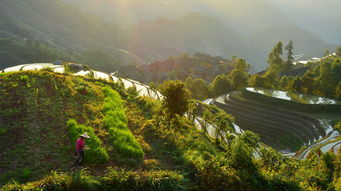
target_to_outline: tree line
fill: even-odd
[[[254,74],[250,74],[248,70],[250,66],[244,59],[232,58],[233,68],[225,74],[219,75],[210,83],[199,78],[194,79],[189,77],[184,81],[186,86],[192,94],[193,98],[201,100],[211,97],[215,97],[247,86],[254,87],[260,87],[289,91],[306,94],[311,94],[319,96],[341,99],[341,47],[338,48],[335,55],[328,53],[319,61],[308,62],[305,66],[299,66],[294,64],[294,49],[293,42],[291,41],[283,48],[282,42],[277,42],[268,56],[268,66],[266,70],[260,73]],[[304,69],[303,75],[290,75],[290,73],[299,69]]]

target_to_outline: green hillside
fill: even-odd
[[[214,113],[218,116],[224,116],[222,111],[212,106],[203,105],[190,111],[188,117],[176,115],[170,120],[162,102],[145,97],[138,97],[135,89],[125,89],[120,82],[116,83],[62,74],[56,74],[48,71],[32,72],[4,73],[0,74],[0,104],[2,109],[0,113],[0,180],[1,190],[209,190],[287,190],[336,190],[340,188],[341,157],[328,154],[303,162],[288,158],[267,147],[259,146],[259,137],[248,131],[238,136],[230,129],[231,119],[228,115],[222,120],[211,118],[211,123],[216,125],[218,132],[226,132],[226,143],[218,133],[217,139],[211,138],[207,133],[196,128],[192,119],[201,113]],[[73,167],[74,142],[78,135],[87,131],[92,138],[86,142],[91,149],[85,153],[87,159],[81,168]]]

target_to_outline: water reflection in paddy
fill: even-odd
[[[278,90],[274,90],[262,88],[257,88],[249,87],[245,89],[248,91],[257,93],[276,98],[281,99],[298,102],[300,103],[307,104],[341,104],[341,102],[332,99],[321,97],[310,95],[295,93],[291,92],[287,92]]]

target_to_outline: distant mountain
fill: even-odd
[[[272,27],[256,33],[250,38],[251,44],[255,45],[259,47],[264,47],[262,50],[262,54],[266,54],[271,51],[275,41],[282,41],[285,47],[287,43],[291,40],[294,42],[294,54],[304,54],[305,56],[310,58],[318,56],[323,56],[324,50],[329,46],[325,42],[312,33],[292,25],[287,25],[289,26]]]
[[[177,55],[185,51],[191,53],[200,52],[227,57],[234,55],[243,57],[248,60],[255,70],[265,69],[266,63],[266,59],[268,52],[277,41],[281,40],[286,42],[290,40],[294,40],[296,53],[303,53],[309,55],[317,55],[322,54],[323,50],[329,46],[315,34],[299,26],[295,19],[268,0],[243,0],[239,1],[235,0],[212,0],[208,1],[202,0],[174,0],[170,1],[162,0],[148,0],[144,1],[134,0],[128,0],[124,1],[116,0],[100,0],[96,1],[86,0],[66,0],[64,1],[74,5],[85,11],[96,15],[110,22],[118,22],[122,23],[126,26],[131,25],[128,31],[130,40],[128,40],[129,48],[125,48],[131,50],[148,61],[153,60],[158,60],[163,57],[171,55]],[[193,27],[189,22],[193,22],[198,24]],[[287,29],[288,25],[291,29]],[[198,14],[191,14],[194,12]]]
[[[72,4],[89,13],[95,14],[108,21],[117,23],[117,22],[133,24],[145,20],[153,20],[160,17],[175,18],[192,12],[196,12],[213,17],[217,17],[225,22],[225,23],[232,24],[236,27],[253,31],[258,29],[262,29],[265,27],[286,24],[292,24],[292,21],[278,11],[275,7],[263,0],[209,0],[211,1],[204,0],[173,0],[169,1],[165,0],[147,0],[143,1],[137,0],[109,0],[62,0],[68,3]]]
[[[341,32],[341,12],[340,14],[341,1],[337,0],[329,0],[325,1],[317,0],[287,0],[283,1],[273,0],[266,0],[270,3],[274,5],[277,9],[290,18],[303,28],[312,32],[317,35],[325,41],[329,43],[341,45],[341,40],[340,36]]]
[[[258,71],[266,68],[266,59],[268,52],[277,41],[281,40],[285,41],[294,40],[296,53],[303,53],[309,55],[317,55],[329,46],[316,36],[300,28],[289,18],[264,0],[245,0],[241,1],[229,0],[224,1],[214,0],[210,1],[198,0],[182,1],[178,0],[170,1],[148,0],[144,1],[132,0],[100,0],[96,1],[84,0],[48,0],[31,0],[27,1],[15,0],[2,0],[0,10],[0,38],[9,38],[16,41],[35,40],[45,43],[54,48],[59,48],[67,52],[89,55],[93,58],[87,59],[96,62],[97,56],[93,53],[100,52],[108,55],[99,63],[93,63],[97,66],[106,65],[97,69],[114,71],[118,63],[125,64],[134,64],[138,65],[164,59],[170,56],[186,53],[192,54],[198,52],[229,58],[235,56],[245,58],[252,66],[252,71]],[[6,55],[13,54],[7,51]],[[290,29],[285,27],[290,25]]]
[[[153,61],[163,59],[163,58],[184,53],[188,53],[193,54],[197,52],[201,52],[217,56],[231,57],[234,56],[243,57],[254,61],[255,66],[261,67],[262,60],[260,56],[260,52],[256,49],[249,48],[247,43],[242,36],[234,31],[218,19],[205,16],[201,14],[193,13],[184,16],[178,19],[161,18],[151,21],[144,21],[132,26],[128,31],[127,42],[128,47],[126,48],[142,56],[152,62]]]
[[[312,32],[329,43],[334,43],[341,44],[341,39],[339,35],[341,31],[340,18],[341,20],[339,8],[341,4],[340,0],[330,0],[326,1],[316,0],[287,0],[283,1],[275,0],[188,0],[173,0],[169,1],[165,0],[127,0],[123,1],[119,0],[61,0],[75,5],[85,11],[97,15],[110,22],[119,22],[132,24],[144,20],[150,20],[162,17],[176,18],[180,15],[184,15],[193,12],[198,12],[210,16],[218,17],[233,27],[239,32],[249,34],[268,27],[292,25],[298,25],[303,28]]]
[[[15,0],[1,0],[0,13],[0,38],[10,38],[18,41],[29,40],[35,40],[56,48],[60,48],[70,52],[71,50],[78,52],[92,50],[101,50],[106,52],[122,62],[132,62],[143,63],[143,61],[135,55],[117,48],[120,43],[119,28],[113,24],[108,24],[101,19],[93,15],[83,13],[76,8],[56,0],[31,0],[27,1]]]

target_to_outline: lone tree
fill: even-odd
[[[232,90],[232,86],[230,82],[226,76],[224,75],[218,75],[210,85],[210,91],[213,96],[218,96],[223,94],[226,93],[230,92]]]
[[[169,115],[171,120],[176,114],[181,116],[186,112],[189,110],[191,97],[190,95],[190,91],[186,88],[184,83],[178,80],[174,81],[167,81],[162,84],[160,88],[160,90],[164,97],[163,102],[163,106],[166,110]]]
[[[244,59],[237,59],[234,68],[228,76],[232,85],[234,89],[239,89],[243,87],[247,86],[247,85],[249,78],[248,70],[250,66],[246,62]]]
[[[268,63],[270,66],[275,65],[277,65],[282,66],[283,62],[282,56],[283,52],[283,47],[282,42],[278,42],[274,47],[270,53],[269,54],[268,59]]]

